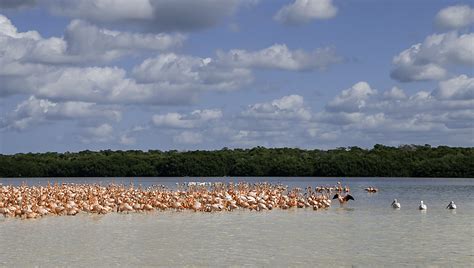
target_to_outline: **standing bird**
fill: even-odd
[[[394,199],[392,203],[393,204],[391,204],[394,209],[399,209],[401,206],[399,202],[398,203],[397,199]]]
[[[423,201],[420,202],[419,210],[427,210],[427,205],[423,203]]]
[[[336,193],[332,199],[338,199],[341,205],[342,205],[346,203],[350,200],[356,200],[349,194],[348,194],[344,196],[343,196],[338,193]]]
[[[449,209],[456,209],[456,203],[455,205],[454,201],[451,201],[446,208]]]

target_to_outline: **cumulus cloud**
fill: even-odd
[[[9,19],[0,15],[0,52],[3,56],[0,59],[3,68],[0,69],[0,96],[7,96],[17,94],[32,94],[40,98],[45,98],[55,101],[72,101],[132,104],[142,103],[153,104],[182,104],[194,102],[201,91],[208,90],[233,90],[250,83],[253,78],[250,70],[243,68],[217,66],[212,59],[178,55],[171,53],[161,54],[155,58],[149,58],[135,68],[133,73],[137,80],[129,76],[124,69],[116,67],[80,67],[74,65],[112,60],[134,51],[170,49],[181,44],[184,39],[183,35],[153,34],[143,34],[109,31],[78,20],[70,22],[64,38],[42,38],[37,31],[19,32]]]
[[[203,139],[203,138],[202,134],[196,132],[188,131],[184,131],[179,134],[173,137],[173,141],[176,143],[185,144],[197,144],[202,143]]]
[[[466,75],[462,75],[442,82],[432,91],[422,90],[409,94],[401,88],[393,87],[384,91],[375,90],[368,82],[361,81],[342,91],[326,104],[321,111],[313,112],[301,95],[290,95],[249,105],[239,112],[224,114],[221,110],[211,109],[196,110],[188,113],[169,113],[153,115],[150,130],[171,140],[176,146],[186,148],[190,145],[211,146],[235,146],[240,147],[259,146],[296,146],[300,147],[317,146],[329,147],[353,145],[368,146],[378,143],[395,145],[407,143],[425,143],[440,144],[447,143],[459,145],[473,145],[472,130],[474,126],[474,100],[472,94],[473,89],[472,84],[473,78]],[[119,137],[122,144],[126,144],[129,139],[136,140],[127,133]]]
[[[407,98],[407,96],[405,92],[401,89],[397,87],[392,87],[390,90],[386,91],[383,93],[383,97],[386,99],[395,100],[403,100]]]
[[[112,32],[78,21],[73,21],[70,25],[65,38],[42,38],[37,31],[19,32],[9,19],[0,14],[0,62],[2,66],[0,70],[0,96],[7,96],[17,94],[29,94],[55,101],[69,101],[111,103],[139,103],[162,104],[187,103],[194,101],[198,91],[188,85],[174,85],[167,82],[148,84],[141,84],[128,77],[126,70],[115,67],[76,67],[70,65],[79,62],[89,62],[90,58],[99,59],[111,59],[134,49],[167,49],[179,44],[182,40],[182,35],[150,35]],[[68,63],[63,65],[57,63]]]
[[[81,142],[86,144],[93,143],[104,143],[112,141],[115,137],[114,136],[114,130],[112,126],[109,124],[105,123],[97,126],[85,128],[83,133],[81,134],[80,139]]]
[[[0,96],[7,96],[17,94],[32,94],[42,98],[46,98],[58,101],[74,101],[110,103],[170,103],[189,103],[196,97],[194,92],[189,93],[190,88],[179,85],[171,85],[166,82],[147,85],[139,84],[133,79],[128,78],[125,70],[114,67],[74,67],[75,64],[88,64],[116,59],[124,55],[135,51],[150,50],[165,50],[179,46],[184,39],[183,35],[151,34],[141,34],[111,31],[97,27],[81,21],[73,21],[69,26],[64,37],[43,38],[37,31],[19,32],[7,17],[0,15],[0,63],[2,67],[0,71]]]
[[[5,81],[1,93],[7,95],[26,93],[33,94],[40,98],[46,98],[55,101],[72,101],[91,102],[105,104],[146,104],[155,105],[162,104],[166,105],[181,104],[186,104],[194,102],[200,92],[187,86],[171,85],[167,83],[141,84],[137,83],[134,79],[128,78],[125,70],[115,67],[89,67],[85,68],[71,67],[43,71],[23,76],[0,76],[0,81]]]
[[[327,104],[327,109],[331,111],[356,112],[365,107],[367,99],[372,95],[376,94],[377,92],[376,90],[371,88],[367,82],[361,81],[352,86],[351,88],[344,90],[339,94],[331,101]]]
[[[317,49],[311,52],[307,52],[302,50],[289,50],[286,45],[278,44],[258,51],[250,51],[234,49],[227,52],[217,51],[217,59],[209,58],[203,58],[185,55],[179,55],[172,53],[165,53],[161,54],[156,57],[147,59],[133,69],[133,76],[139,83],[151,83],[164,82],[174,85],[191,85],[195,88],[200,88],[204,87],[208,89],[221,90],[229,90],[236,89],[251,83],[254,80],[250,68],[277,69],[292,71],[305,71],[317,69],[324,70],[330,65],[341,62],[342,58],[338,56],[333,48],[329,48]]]
[[[223,144],[234,146],[303,146],[304,141],[301,137],[312,117],[310,108],[306,105],[302,96],[298,95],[289,95],[266,102],[257,103],[249,105],[236,116],[229,116],[215,124],[209,130],[205,131],[206,136],[212,137],[216,140],[223,141]]]
[[[291,144],[297,146],[303,144],[303,140],[298,140],[298,138],[305,129],[305,124],[310,123],[311,117],[311,110],[305,105],[303,97],[298,95],[288,95],[271,101],[253,104],[249,105],[246,109],[236,114],[230,114],[224,115],[221,110],[212,109],[196,110],[189,113],[170,113],[154,115],[152,119],[153,131],[157,131],[164,136],[170,136],[173,142],[178,145],[183,144],[193,145],[198,144],[204,144],[212,141],[227,146],[254,146],[258,145],[271,146],[282,146]]]
[[[474,78],[469,77],[466,75],[461,75],[445,81],[441,81],[438,88],[434,92],[434,96],[439,99],[444,100],[470,100],[474,99]]]
[[[249,83],[254,79],[249,69],[220,66],[216,65],[215,61],[210,58],[203,58],[184,55],[177,55],[173,53],[165,53],[153,58],[147,59],[133,69],[133,74],[137,81],[144,83],[168,83],[173,85],[177,85],[218,90],[229,90],[236,89]]]
[[[124,134],[120,136],[119,143],[123,145],[132,145],[136,144],[136,138],[130,136],[126,134]]]
[[[92,53],[96,56],[106,52],[105,58],[115,58],[128,52],[136,50],[140,50],[163,51],[180,47],[185,39],[185,35],[177,34],[172,35],[163,33],[159,34],[145,34],[125,32],[107,30],[83,21],[77,20],[73,20],[67,28],[65,35],[65,40],[68,45],[67,52],[73,55],[86,55]]]
[[[141,126],[139,131],[150,129],[150,131],[156,132],[161,136],[168,138],[177,146],[194,145],[200,144],[210,140],[208,137],[213,137],[210,139],[218,139],[213,134],[213,130],[226,123],[221,120],[224,116],[222,111],[219,109],[204,109],[200,110],[196,110],[188,113],[180,113],[174,112],[162,114],[156,114],[152,116],[151,124],[143,129]]]
[[[192,90],[192,88],[166,83],[142,84],[138,83],[133,79],[127,77],[125,70],[115,67],[90,67],[86,68],[66,68],[50,73],[44,77],[36,78],[32,77],[28,78],[36,81],[31,83],[37,85],[35,91],[36,95],[58,100],[72,100],[103,103],[138,104],[140,103],[149,104],[166,104],[189,103],[198,92]]]
[[[474,33],[460,35],[456,32],[451,32],[442,34],[435,34],[426,38],[423,43],[416,44],[400,53],[399,55],[395,56],[392,62],[393,66],[391,77],[402,82],[430,80],[441,80],[445,78],[447,74],[447,66],[472,66],[474,62]]]
[[[223,115],[221,110],[215,109],[206,109],[202,110],[196,110],[188,114],[173,113],[169,113],[161,115],[154,115],[152,118],[152,122],[154,126],[168,128],[198,128],[202,126],[207,122],[220,119]]]
[[[435,21],[438,27],[445,29],[457,29],[461,28],[466,27],[474,23],[474,9],[467,5],[456,5],[454,6],[450,6],[440,10],[436,16]]]
[[[314,117],[315,121],[320,122],[327,123],[333,125],[346,125],[361,122],[364,116],[364,114],[360,112],[346,112],[342,111],[338,112],[333,112],[325,110],[323,111],[318,113],[314,115]]]
[[[107,104],[187,104],[195,102],[202,92],[210,90],[226,91],[239,89],[253,82],[252,68],[274,68],[286,70],[301,70],[324,69],[328,65],[341,60],[332,49],[318,49],[312,52],[307,52],[300,50],[290,50],[284,45],[277,45],[258,51],[233,50],[227,53],[220,52],[215,59],[168,53],[162,53],[152,58],[148,58],[133,68],[131,75],[124,69],[117,67],[89,67],[81,65],[92,62],[106,62],[136,51],[151,50],[164,50],[179,46],[184,39],[183,35],[151,34],[142,34],[112,31],[100,28],[83,21],[75,20],[70,23],[64,37],[43,38],[37,31],[21,32],[4,16],[0,16],[0,53],[5,56],[0,58],[0,62],[4,68],[0,69],[0,96],[7,96],[17,94],[30,94],[39,98],[58,102],[71,101]]]
[[[254,104],[249,106],[246,110],[242,112],[242,116],[246,117],[250,117],[256,119],[281,120],[288,120],[292,119],[299,120],[307,120],[311,119],[311,113],[309,109],[305,106],[303,97],[299,95],[288,95],[290,96],[285,96],[279,99],[276,99],[270,102],[260,103]]]
[[[269,128],[253,129],[243,125],[236,125],[235,122],[230,123],[224,124],[217,127],[213,127],[211,131],[205,134],[213,140],[218,140],[227,146],[248,147],[260,146],[275,147],[280,147],[303,146],[305,139],[304,141],[298,128],[273,129],[270,125]],[[248,123],[253,123],[249,121],[254,119],[247,119]]]
[[[366,81],[357,83],[349,89],[344,90],[328,103],[323,111],[316,113],[313,117],[317,127],[308,129],[308,135],[315,138],[322,139],[323,133],[338,132],[338,139],[352,139],[360,143],[364,140],[369,144],[378,141],[394,141],[406,143],[410,140],[414,143],[438,143],[443,135],[449,135],[456,136],[461,144],[472,144],[473,140],[469,136],[469,129],[472,133],[474,113],[473,78],[463,75],[438,83],[438,87],[432,91],[419,91],[409,96],[401,89],[396,87],[381,93],[372,89]]]
[[[205,130],[206,136],[225,141],[225,144],[240,146],[299,146],[306,147],[314,145],[328,147],[354,145],[371,146],[375,143],[396,145],[408,143],[426,143],[439,144],[448,143],[466,146],[473,144],[472,131],[474,124],[474,100],[472,94],[472,77],[461,75],[455,78],[440,82],[437,88],[432,91],[419,91],[408,95],[403,89],[396,87],[383,91],[374,90],[366,81],[359,82],[347,89],[343,90],[327,103],[323,110],[313,113],[310,108],[305,106],[301,95],[287,96],[267,102],[250,105],[240,113],[240,116],[224,118],[219,125],[213,125],[211,132]]]
[[[59,38],[57,37],[43,38],[37,31],[19,32],[7,17],[0,15],[0,50],[5,56],[4,61],[17,62],[21,62],[23,65],[35,63],[52,64],[62,64],[97,63],[111,61],[133,52],[141,52],[145,50],[160,51],[171,49],[181,46],[185,38],[183,35],[177,34],[173,35],[165,34],[146,34],[112,31],[106,29],[102,29],[83,21],[75,20],[70,23],[66,30],[64,37]]]
[[[121,113],[119,110],[108,107],[102,107],[92,103],[76,102],[70,102],[58,103],[50,101],[46,99],[38,99],[32,95],[30,98],[18,104],[15,109],[4,117],[0,126],[2,128],[19,130],[23,130],[34,125],[51,122],[68,120],[72,121],[91,120],[106,120],[119,121],[121,118]]]
[[[248,0],[230,0],[226,1],[214,0],[203,0],[199,1],[191,0],[137,0],[133,1],[125,0],[77,0],[73,1],[65,0],[43,0],[54,14],[75,18],[79,18],[109,26],[125,28],[131,28],[142,31],[158,32],[167,31],[191,31],[203,29],[214,26],[225,18],[233,14],[239,6],[248,4],[252,2]]]
[[[218,57],[219,61],[227,65],[252,68],[262,68],[277,69],[295,71],[305,71],[318,69],[320,70],[324,70],[332,64],[340,63],[343,59],[336,52],[334,48],[329,47],[316,49],[310,52],[298,49],[296,50],[291,50],[284,44],[275,44],[267,48],[257,51],[250,51],[238,49],[234,49],[227,52],[218,52]]]
[[[338,9],[333,5],[332,0],[295,0],[294,2],[281,8],[275,15],[274,18],[278,22],[289,25],[297,25],[304,24],[316,19],[329,19],[336,16]]]

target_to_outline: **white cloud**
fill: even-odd
[[[36,90],[37,95],[53,99],[62,100],[76,100],[92,102],[100,101],[101,102],[107,102],[120,101],[123,97],[119,97],[130,92],[144,90],[139,87],[131,80],[127,79],[125,70],[117,68],[103,67],[90,67],[88,68],[66,68],[50,73],[46,77],[38,78],[36,82],[38,86]]]
[[[383,95],[385,99],[398,100],[403,100],[407,98],[407,96],[403,90],[397,87],[391,87],[393,88],[389,90],[384,92]]]
[[[275,14],[274,19],[279,22],[284,24],[291,25],[297,25],[304,24],[316,19],[329,19],[336,16],[338,9],[333,5],[332,0],[296,0],[291,4],[287,5],[282,8]]]
[[[43,0],[55,14],[66,16],[74,18],[79,18],[109,26],[137,29],[143,31],[161,32],[164,31],[191,31],[203,29],[214,26],[225,18],[233,14],[239,6],[248,4],[252,1],[246,0],[230,0],[226,1],[216,0],[182,0],[178,1],[172,0],[136,0],[132,1],[126,0],[77,0],[73,1],[65,0]]]
[[[397,80],[404,82],[427,80],[440,80],[446,77],[447,73],[446,68],[451,65],[470,66],[474,63],[474,33],[459,35],[455,32],[440,34],[435,34],[428,37],[421,43],[414,45],[410,48],[402,51],[399,55],[395,56],[392,62],[394,67],[391,73],[391,77]]]
[[[254,104],[249,106],[246,110],[242,112],[242,116],[249,117],[254,119],[281,120],[311,120],[311,113],[309,109],[304,105],[304,100],[302,96],[298,95],[288,95],[290,96],[285,96],[279,99],[276,99],[270,102],[260,103]]]
[[[215,109],[206,109],[202,110],[196,110],[188,114],[173,113],[169,113],[161,115],[154,115],[152,118],[152,122],[154,126],[168,128],[197,128],[201,127],[206,123],[222,118],[223,115],[221,110]]]
[[[327,130],[316,127],[312,127],[307,129],[307,135],[312,139],[316,139],[325,142],[332,142],[337,141],[340,135],[341,135],[340,131],[335,130],[333,131],[327,131]]]
[[[358,82],[348,89],[343,90],[320,111],[313,113],[305,102],[303,97],[298,95],[290,95],[268,101],[249,105],[241,111],[234,114],[226,114],[213,110],[199,110],[188,113],[171,113],[156,115],[152,118],[153,131],[158,131],[160,135],[173,141],[177,146],[196,145],[213,147],[218,146],[234,146],[239,147],[266,146],[309,147],[318,146],[326,148],[351,145],[371,146],[375,143],[395,145],[411,143],[449,144],[467,146],[473,145],[472,132],[474,125],[474,98],[468,93],[472,91],[472,78],[464,75],[441,82],[434,91],[419,91],[409,94],[400,88],[396,87],[380,92],[374,89],[366,82]]]
[[[2,58],[6,57],[14,59],[19,59],[23,57],[27,52],[33,48],[35,44],[43,39],[38,32],[34,31],[22,32],[18,32],[17,29],[11,22],[8,18],[0,14],[0,40],[1,44],[0,48],[2,53]]]
[[[0,71],[0,96],[5,96],[17,94],[32,94],[40,98],[46,98],[54,100],[61,100],[109,103],[188,103],[194,100],[196,94],[190,86],[176,85],[171,85],[167,82],[146,85],[137,83],[134,79],[128,78],[125,70],[114,67],[74,67],[70,65],[111,60],[133,51],[140,51],[144,49],[159,50],[178,46],[184,38],[180,35],[169,35],[161,34],[153,35],[135,34],[109,31],[78,21],[73,21],[68,30],[65,39],[53,37],[44,39],[37,31],[19,32],[9,19],[4,16],[0,15],[0,63],[2,67]]]
[[[448,29],[456,29],[466,27],[474,23],[474,9],[467,5],[456,5],[454,6],[450,6],[439,11],[437,15],[435,20],[437,25],[441,28]]]
[[[138,53],[146,50],[161,51],[175,48],[181,46],[185,38],[183,35],[177,34],[172,35],[166,34],[146,34],[112,31],[106,29],[102,29],[82,21],[76,20],[72,21],[66,29],[65,36],[60,38],[56,37],[44,38],[36,31],[23,32],[19,32],[7,17],[0,15],[0,51],[5,57],[3,61],[27,63],[58,64],[67,64],[92,63],[105,62],[117,59],[130,53]]]
[[[258,145],[271,146],[318,146],[328,147],[353,145],[366,146],[371,146],[375,143],[381,143],[395,145],[407,143],[455,144],[464,146],[473,144],[472,131],[474,124],[474,101],[471,95],[467,95],[466,91],[469,87],[470,78],[462,75],[453,81],[440,82],[440,86],[434,91],[419,91],[409,96],[401,89],[396,87],[381,93],[371,88],[367,82],[360,82],[348,89],[344,90],[328,103],[323,111],[312,114],[307,107],[310,118],[277,115],[278,106],[285,107],[290,110],[294,107],[302,107],[301,98],[293,98],[297,101],[270,102],[252,105],[241,113],[242,117],[231,119],[221,120],[227,123],[216,128],[216,132],[210,133],[221,139],[226,140],[228,144],[239,146],[254,146]],[[450,92],[447,96],[441,97],[437,91],[446,86],[450,88],[456,87],[455,93]]]
[[[129,146],[135,145],[137,143],[137,139],[134,135],[137,133],[146,131],[150,129],[151,125],[147,124],[148,125],[136,125],[121,132],[117,134],[118,139],[118,143],[122,145]]]
[[[362,81],[353,85],[351,88],[344,90],[331,101],[327,104],[327,109],[331,111],[356,112],[360,110],[366,106],[366,102],[369,97],[377,93],[377,91],[371,88],[367,82]]]
[[[159,34],[147,34],[113,31],[97,27],[84,21],[77,20],[73,20],[67,28],[65,35],[65,40],[68,44],[67,49],[67,53],[74,55],[91,55],[98,56],[106,53],[101,57],[113,59],[130,52],[143,50],[160,51],[174,49],[181,46],[186,37],[181,34],[176,34],[172,35],[163,33]]]
[[[115,67],[89,67],[85,68],[71,67],[64,67],[20,76],[16,75],[0,77],[0,81],[5,81],[5,85],[2,89],[2,95],[25,93],[29,93],[41,98],[45,98],[57,101],[75,101],[90,102],[106,104],[186,104],[194,101],[200,91],[193,88],[188,85],[172,85],[166,82],[149,84],[139,84],[133,79],[127,77],[125,70]]]
[[[335,112],[324,111],[317,113],[314,117],[315,121],[320,122],[326,123],[334,125],[346,125],[361,122],[364,116],[364,114],[360,112],[345,112],[343,111],[339,112]]]
[[[275,44],[267,48],[257,51],[250,51],[238,49],[234,49],[227,52],[218,52],[218,60],[222,63],[228,65],[249,68],[261,68],[278,69],[294,71],[304,71],[317,69],[324,70],[330,65],[341,62],[342,58],[336,54],[335,50],[329,47],[316,49],[310,52],[307,52],[303,50],[291,50],[284,44]]]
[[[240,88],[245,85],[250,84],[253,80],[253,76],[249,68],[262,68],[279,69],[293,71],[301,71],[317,69],[323,69],[342,60],[340,56],[336,55],[334,49],[330,48],[317,49],[311,52],[306,52],[302,50],[290,50],[284,45],[276,45],[257,51],[250,51],[234,49],[227,52],[217,52],[217,59],[196,57],[171,53],[160,54],[156,57],[147,59],[133,69],[133,75],[139,83],[150,83],[165,82],[171,85],[176,85],[225,91]]]
[[[156,83],[158,82],[195,88],[219,90],[231,90],[239,88],[244,85],[249,84],[253,79],[251,72],[247,69],[221,66],[217,66],[212,58],[204,58],[182,55],[177,55],[173,53],[166,54],[161,54],[154,58],[147,59],[133,69],[133,74],[137,81],[144,83]]]
[[[108,107],[102,107],[92,103],[78,102],[70,102],[58,103],[43,99],[38,99],[32,96],[30,98],[18,104],[14,111],[8,114],[3,118],[3,122],[0,127],[10,129],[23,130],[33,125],[50,122],[62,120],[78,121],[79,120],[106,120],[119,121],[121,118],[121,113],[119,110]]]
[[[104,143],[112,141],[114,138],[114,131],[113,127],[109,124],[105,123],[94,127],[87,127],[81,135],[80,137],[80,141],[87,144],[90,143]]]
[[[315,114],[313,118],[317,127],[310,126],[307,134],[311,137],[322,140],[322,133],[340,132],[338,140],[345,140],[348,145],[351,141],[361,144],[385,143],[397,141],[401,143],[431,143],[438,144],[443,140],[465,145],[473,144],[472,136],[473,120],[474,116],[473,79],[464,74],[455,78],[440,82],[438,88],[432,91],[419,91],[409,96],[402,90],[395,87],[380,94],[364,82],[360,82],[348,90],[344,90],[331,101],[324,110]],[[451,140],[448,136],[460,140]],[[468,134],[470,128],[471,138]]]
[[[125,134],[120,136],[119,143],[123,145],[132,145],[136,144],[136,139],[133,137],[128,136],[128,135]]]
[[[474,99],[474,78],[463,75],[444,81],[440,81],[438,89],[434,91],[434,96],[442,100],[470,100]]]
[[[203,138],[202,134],[195,132],[189,131],[185,131],[173,137],[173,141],[176,143],[185,144],[197,144],[202,143],[203,139]]]
[[[243,111],[235,115],[229,115],[225,117],[220,110],[197,110],[187,114],[175,113],[170,113],[153,116],[152,123],[155,127],[152,131],[159,131],[160,135],[169,136],[176,144],[200,144],[212,142],[224,146],[252,146],[256,145],[273,146],[297,145],[300,146],[305,142],[302,140],[298,140],[298,136],[305,131],[305,124],[310,123],[311,117],[311,112],[309,108],[305,106],[303,97],[296,95],[290,95],[267,102],[250,105]]]
[[[64,37],[43,38],[40,34],[34,31],[20,33],[5,16],[0,16],[0,53],[5,56],[0,58],[0,62],[4,68],[0,69],[0,97],[18,94],[29,94],[41,99],[64,102],[65,101],[88,102],[104,104],[187,104],[195,102],[202,92],[210,90],[226,91],[239,89],[253,82],[253,76],[250,67],[261,68],[278,68],[286,70],[299,70],[324,69],[327,65],[341,60],[332,49],[321,49],[310,52],[299,50],[291,51],[284,45],[277,45],[255,52],[248,52],[244,50],[237,50],[217,55],[217,59],[196,57],[171,53],[163,53],[153,58],[146,59],[132,70],[132,77],[129,77],[126,70],[116,67],[81,67],[73,65],[94,61],[109,61],[130,53],[150,49],[162,50],[180,45],[183,39],[182,35],[171,35],[157,34],[151,35],[112,31],[100,28],[79,20],[71,21]]]
[[[281,130],[265,129],[253,130],[240,127],[233,124],[228,124],[217,128],[213,128],[211,133],[207,134],[214,139],[218,139],[223,142],[226,146],[249,147],[259,146],[276,147],[287,147],[301,145],[303,141],[300,137],[298,132],[293,129],[285,129]]]

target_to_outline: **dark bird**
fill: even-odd
[[[336,193],[332,199],[338,199],[341,205],[345,204],[346,203],[350,200],[356,200],[349,194],[348,194],[344,196],[343,196],[338,193]]]
[[[456,209],[457,208],[455,203],[453,202],[455,201],[451,201],[446,208],[449,209]]]

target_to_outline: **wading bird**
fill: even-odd
[[[344,196],[343,196],[338,193],[336,193],[332,199],[338,199],[341,205],[342,205],[346,203],[350,200],[356,200],[349,194],[348,194]]]
[[[423,203],[423,201],[420,202],[419,210],[427,210],[427,205]]]
[[[398,209],[401,207],[400,203],[396,200],[398,199],[394,199],[391,205],[392,205],[393,208]]]
[[[374,193],[378,192],[378,189],[374,187],[370,186],[371,187],[365,188],[365,192],[366,191],[370,193]]]
[[[456,209],[456,203],[455,205],[454,201],[451,201],[446,208],[449,209]]]

